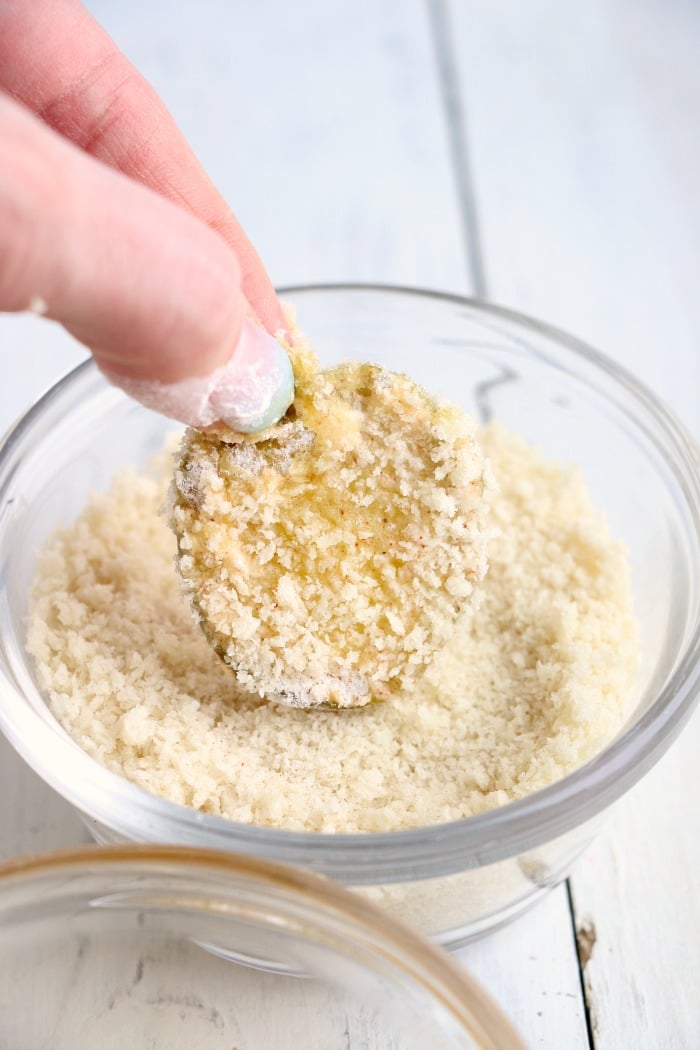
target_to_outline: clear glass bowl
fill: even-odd
[[[390,833],[338,835],[293,832],[238,824],[162,800],[107,772],[70,740],[50,713],[24,649],[25,617],[36,552],[56,525],[73,520],[92,488],[105,488],[115,470],[125,464],[145,464],[173,424],[143,409],[109,386],[89,362],[72,372],[31,409],[8,436],[0,455],[0,565],[4,587],[0,596],[0,723],[11,742],[38,774],[79,809],[100,841],[169,842],[232,850],[318,871],[362,891],[451,948],[511,919],[561,880],[592,837],[604,810],[637,781],[665,751],[690,714],[700,689],[700,470],[697,450],[684,430],[652,394],[607,359],[560,332],[507,311],[454,297],[402,289],[334,286],[285,290],[325,364],[344,357],[361,357],[411,374],[433,391],[446,393],[482,421],[494,416],[553,457],[578,463],[615,536],[625,537],[630,549],[636,606],[641,625],[642,660],[626,727],[594,760],[547,789],[487,813],[452,823]]]
[[[424,1050],[525,1050],[513,1029],[487,995],[445,954],[349,892],[327,880],[278,865],[224,853],[180,847],[121,847],[87,849],[15,861],[0,867],[0,1043],[5,1050],[123,1050],[172,1050],[176,1047],[205,1050],[330,1050],[334,1048]]]

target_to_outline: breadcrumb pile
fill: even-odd
[[[174,568],[176,541],[159,511],[167,494],[167,469],[159,480],[127,470],[119,475],[108,492],[95,495],[75,523],[56,534],[39,558],[27,642],[55,716],[86,753],[153,794],[243,823],[321,832],[372,832],[423,826],[470,816],[543,788],[591,758],[621,727],[636,663],[637,641],[624,546],[613,542],[577,471],[552,464],[518,438],[491,424],[477,435],[498,486],[491,503],[488,573],[482,583],[478,614],[464,621],[414,686],[377,704],[344,712],[287,708],[242,692],[234,676],[214,653],[194,621]]]
[[[451,638],[458,618],[469,614],[487,565],[483,459],[474,439],[474,424],[457,407],[434,399],[410,378],[367,364],[346,363],[324,372],[298,332],[292,357],[297,395],[285,420],[259,435],[185,433],[171,493],[171,525],[178,538],[178,567],[206,635],[246,691],[294,706],[357,707],[411,689],[422,671]]]

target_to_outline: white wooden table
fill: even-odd
[[[89,6],[163,96],[258,246],[277,284],[352,279],[401,283],[476,294],[549,320],[597,345],[648,382],[700,438],[700,6],[687,0],[529,0],[403,0],[209,1],[196,4],[94,0]],[[700,808],[695,756],[700,740],[697,716],[667,756],[623,802],[567,884],[509,928],[458,954],[507,1011],[532,1047],[553,1050],[696,1050],[700,1045],[700,895],[698,891]],[[0,745],[0,853],[5,856],[76,843],[87,836],[69,807],[31,774],[3,741]],[[0,386],[0,426],[4,427],[82,352],[56,327],[29,317],[0,318],[3,382]]]

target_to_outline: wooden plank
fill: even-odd
[[[548,894],[535,908],[510,925],[460,951],[457,956],[495,997],[532,1050],[554,1050],[565,1047],[569,1050],[582,1050],[588,1046],[580,980],[566,888],[562,884]]]
[[[663,5],[657,0],[569,5],[540,0],[524,6],[512,0],[493,5],[483,0],[467,5],[452,2],[450,9],[488,288],[494,299],[548,319],[582,335],[635,372],[659,393],[698,435],[700,301],[695,290],[700,250],[700,210],[696,190],[700,169],[700,145],[696,132],[700,116],[700,11],[695,4]],[[697,1047],[698,1008],[688,985],[699,966],[697,892],[699,806],[694,761],[700,739],[700,720],[696,717],[682,740],[644,783],[621,804],[604,834],[572,877],[572,888],[596,1048]]]
[[[459,227],[455,222],[455,196],[423,3],[419,0],[402,3],[400,14],[392,0],[308,0],[302,5],[266,0],[258,4],[209,0],[205,4],[172,6],[163,0],[145,5],[94,0],[87,5],[160,92],[213,178],[249,232],[277,284],[341,280],[387,281],[463,291],[467,274]]]
[[[0,797],[4,801],[0,818],[0,859],[72,846],[89,841],[88,832],[75,811],[66,801],[49,789],[45,783],[30,770],[4,737],[0,736]]]
[[[571,330],[626,365],[674,407],[686,422],[700,428],[697,399],[700,382],[700,305],[695,279],[700,263],[700,208],[697,199],[699,77],[697,55],[700,13],[696,5],[595,1],[581,6],[538,0],[525,5],[509,0],[492,5],[482,0],[469,4],[451,5],[489,297]]]
[[[697,757],[700,746],[700,718],[696,715],[692,724],[655,769],[619,804],[596,844],[578,868],[572,881],[572,894],[596,1048],[630,1047],[651,1050],[665,1045],[678,1050],[697,1050],[700,1013],[697,976],[700,971],[700,896],[697,889],[700,866],[700,799],[697,789]]]

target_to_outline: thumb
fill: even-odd
[[[183,209],[80,152],[6,97],[0,98],[0,310],[22,310],[33,304],[65,327],[90,349],[106,376],[146,405],[189,425],[201,427],[220,421],[237,430],[255,431],[273,423],[284,413],[294,394],[290,362],[279,344],[249,317],[250,311],[240,287],[240,273],[236,257],[221,237]]]

